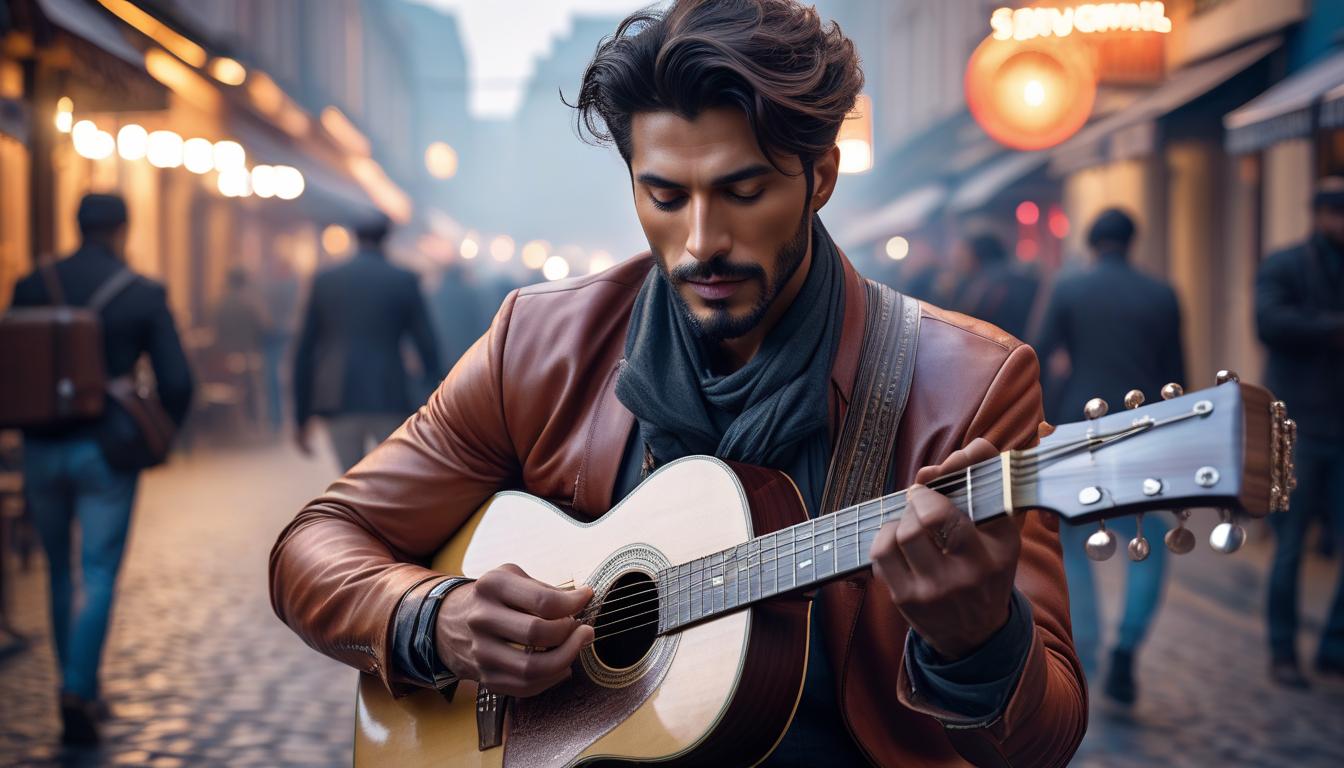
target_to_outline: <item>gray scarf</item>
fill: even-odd
[[[619,400],[636,415],[642,436],[659,464],[690,455],[704,454],[744,463],[781,468],[790,463],[802,441],[827,427],[829,378],[843,318],[843,274],[837,249],[818,218],[813,216],[812,265],[799,293],[752,359],[739,370],[723,376],[713,374],[706,362],[706,354],[660,269],[652,268],[635,302],[616,391]]]

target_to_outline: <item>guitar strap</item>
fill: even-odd
[[[920,303],[872,280],[866,280],[867,312],[859,365],[848,411],[831,461],[819,514],[827,514],[883,495],[890,477],[896,432],[904,412],[913,378],[920,321]]]

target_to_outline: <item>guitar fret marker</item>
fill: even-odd
[[[798,568],[800,569],[808,567],[813,561],[809,559],[802,562],[798,564]]]

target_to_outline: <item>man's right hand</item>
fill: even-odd
[[[497,694],[526,697],[539,693],[571,677],[571,666],[580,650],[594,640],[593,628],[573,618],[590,602],[593,592],[587,585],[571,590],[557,589],[531,578],[517,565],[506,564],[487,572],[474,582],[452,590],[439,610],[435,636],[438,657],[458,678],[478,681]]]

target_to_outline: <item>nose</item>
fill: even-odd
[[[728,253],[731,247],[731,237],[725,222],[721,221],[710,198],[706,196],[695,196],[687,207],[690,218],[689,231],[686,246],[687,252],[698,261],[705,262],[719,255]]]

